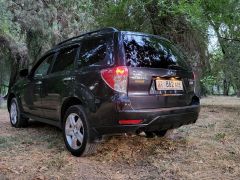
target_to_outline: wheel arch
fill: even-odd
[[[7,107],[9,112],[10,106],[10,102],[11,104],[12,99],[16,97],[14,93],[10,93],[8,96],[7,101]]]
[[[78,105],[82,105],[83,104],[81,100],[79,98],[75,97],[70,97],[66,99],[65,99],[62,104],[60,113],[61,127],[62,125],[62,124],[65,113],[70,106]]]

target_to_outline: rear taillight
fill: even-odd
[[[122,125],[130,125],[139,124],[143,122],[143,120],[119,120],[119,124]]]
[[[101,76],[102,78],[109,87],[116,91],[124,93],[127,93],[128,75],[128,68],[125,66],[117,66],[119,67],[115,67],[101,70]]]

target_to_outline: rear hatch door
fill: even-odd
[[[130,34],[125,34],[124,39],[125,61],[129,71],[128,92],[128,96],[130,99],[132,108],[137,109],[167,108],[172,107],[179,107],[189,105],[191,102],[192,97],[194,93],[194,80],[191,68],[173,45],[167,41],[154,36]]]

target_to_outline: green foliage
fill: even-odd
[[[219,49],[217,49],[217,52],[211,52],[213,57],[210,57],[210,69],[207,69],[202,80],[203,84],[208,87],[211,87],[216,84],[220,85],[226,95],[227,95],[230,88],[229,86],[233,86],[240,90],[239,85],[239,80],[238,75],[240,72],[240,60],[239,56],[240,52],[239,50],[240,46],[240,29],[239,31],[240,17],[240,1],[236,0],[211,0],[213,1],[205,0],[201,0],[191,1],[181,0],[179,4],[181,5],[175,8],[179,11],[183,13],[185,12],[189,19],[192,23],[197,24],[201,32],[202,25],[210,27],[214,30],[218,39],[219,45]],[[214,84],[208,77],[215,77],[216,81]],[[211,39],[212,35],[205,32]],[[220,49],[220,53],[218,52]]]
[[[213,87],[211,86],[216,85],[216,77],[215,77],[211,75],[207,76],[201,79],[201,81],[203,84],[203,85],[207,87],[208,86]]]
[[[216,135],[215,133],[214,139],[218,141],[220,141],[225,140],[223,139],[227,136],[226,135],[225,133],[217,133]]]
[[[211,94],[211,89],[216,85],[228,92],[230,86],[240,90],[240,25],[240,5],[239,0],[196,0],[192,1],[184,0],[108,0],[104,1],[86,0],[42,0],[38,1],[26,0],[0,0],[0,42],[2,37],[5,41],[0,46],[0,71],[3,72],[0,79],[9,79],[9,71],[2,68],[4,63],[8,66],[17,67],[15,73],[22,67],[28,66],[32,64],[45,52],[55,44],[65,39],[93,29],[111,26],[124,30],[140,31],[150,33],[158,34],[169,39],[179,46],[182,51],[190,57],[193,68],[202,79],[200,82],[198,77],[198,86],[203,85]],[[219,43],[219,47],[212,52],[208,51],[209,41],[213,35],[208,32],[211,28],[215,33]]]
[[[149,3],[151,0],[142,1],[136,0],[121,0],[117,1],[107,0],[105,5],[99,12],[100,16],[97,17],[96,20],[100,26],[104,26],[106,27],[111,26],[115,27],[119,29],[126,30],[139,31],[150,32],[153,30],[147,25],[149,24],[149,20],[147,16],[145,9],[145,5]]]
[[[10,85],[16,80],[19,69],[26,67],[32,64],[45,52],[50,49],[53,45],[62,40],[79,34],[89,30],[94,27],[95,23],[94,17],[92,15],[90,9],[93,9],[91,1],[87,0],[83,0],[79,1],[75,0],[64,1],[56,0],[51,1],[47,0],[42,1],[22,0],[0,0],[0,39],[3,43],[0,46],[0,63],[4,64],[6,60],[10,65],[12,70],[12,74],[10,78],[10,72],[6,71],[2,65],[0,68],[0,72],[4,72],[1,75],[0,80],[5,79],[11,80]],[[2,82],[0,82],[1,87]]]

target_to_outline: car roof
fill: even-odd
[[[157,38],[161,40],[166,41],[170,43],[171,43],[169,40],[158,35],[155,35],[147,33],[130,31],[121,31],[113,27],[108,27],[106,28],[105,28],[89,32],[82,34],[79,35],[65,40],[61,42],[56,45],[50,50],[45,53],[40,59],[49,55],[59,50],[60,49],[75,45],[79,44],[80,41],[84,39],[92,38],[101,35],[105,35],[111,33],[118,33],[130,35],[148,36]]]

